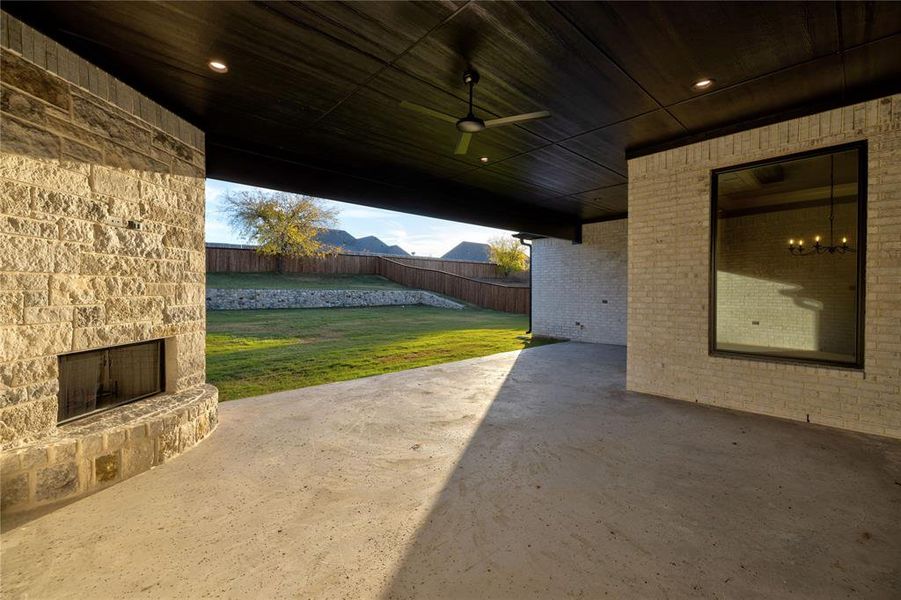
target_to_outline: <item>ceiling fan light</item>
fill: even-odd
[[[213,59],[208,62],[208,67],[213,71],[217,73],[224,73],[228,72],[228,68],[226,64],[222,61]]]
[[[485,122],[481,119],[471,114],[459,120],[456,125],[459,131],[467,133],[475,133],[485,129]]]

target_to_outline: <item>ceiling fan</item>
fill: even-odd
[[[460,133],[454,152],[457,155],[466,155],[473,134],[485,129],[551,117],[551,113],[545,110],[506,117],[484,120],[475,116],[473,112],[473,89],[480,79],[478,72],[474,70],[466,70],[463,75],[463,82],[469,85],[469,108],[467,116],[460,118],[405,100],[400,103],[401,107],[419,112],[441,120],[455,124]]]

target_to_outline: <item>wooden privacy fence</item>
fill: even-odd
[[[492,263],[419,257],[383,257],[389,260],[393,260],[399,263],[421,268],[443,271],[466,277],[482,279],[502,278],[503,274],[497,265]]]
[[[333,274],[376,274],[378,262],[381,255],[342,253],[316,258],[284,258],[284,271],[290,273]],[[207,245],[206,250],[206,271],[213,273],[236,272],[271,272],[276,270],[277,257],[258,254],[253,248],[223,247]],[[496,265],[492,263],[440,259],[410,256],[391,258],[403,264],[444,271],[466,277],[488,279],[501,277],[502,273]]]
[[[332,274],[376,274],[377,256],[371,255],[337,254],[318,258],[283,258],[283,268],[286,273]],[[277,257],[259,254],[254,249],[213,247],[206,246],[206,271],[212,273],[236,272],[234,273],[272,272],[277,270]]]
[[[444,271],[409,265],[393,259],[380,257],[378,274],[408,287],[428,290],[463,300],[481,307],[507,312],[529,314],[530,287],[507,285],[482,281]]]
[[[510,285],[479,280],[499,278],[501,273],[496,264],[415,257],[387,258],[383,256],[363,254],[336,254],[318,258],[283,258],[284,273],[334,274],[378,274],[405,286],[432,291],[459,299],[485,308],[514,313],[529,314],[530,288],[522,285]],[[253,248],[243,248],[206,246],[206,271],[212,273],[234,272],[239,273],[276,271],[277,257],[258,254]]]

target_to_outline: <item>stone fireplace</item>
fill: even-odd
[[[0,12],[0,111],[2,134],[0,165],[0,443],[2,447],[2,512],[6,514],[71,500],[156,466],[198,443],[216,427],[217,390],[205,384],[204,243],[204,139],[203,132],[7,14]]]

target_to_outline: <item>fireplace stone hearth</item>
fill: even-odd
[[[200,385],[178,393],[165,393],[89,416],[57,427],[53,434],[3,453],[1,469],[3,473],[2,505],[4,515],[26,511],[79,497],[99,490],[159,465],[192,447],[214,430],[217,424],[218,390],[211,385]]]

